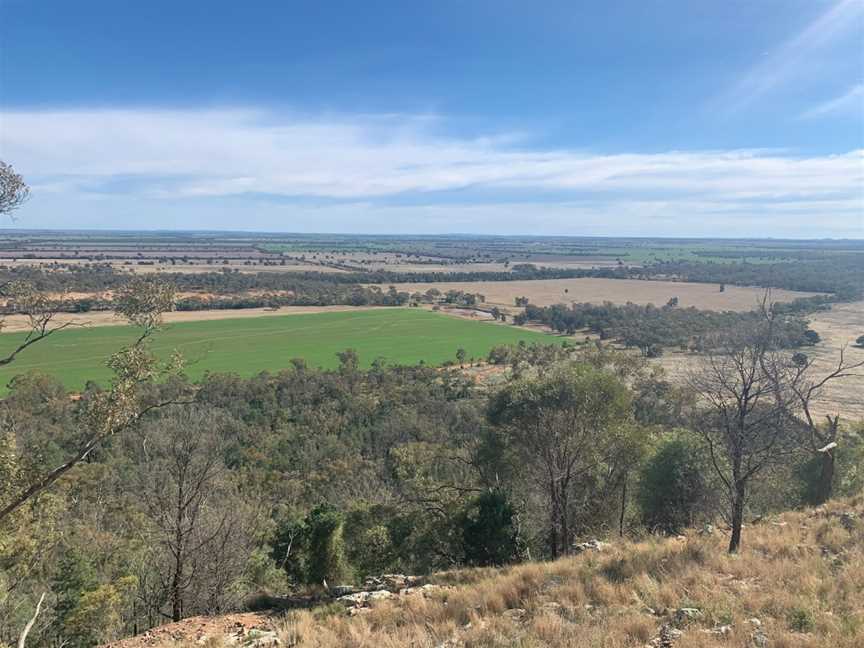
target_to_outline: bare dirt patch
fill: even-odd
[[[181,621],[160,626],[146,631],[140,635],[107,644],[114,648],[143,648],[152,646],[207,645],[222,645],[220,641],[229,638],[239,637],[237,644],[242,646],[242,638],[248,636],[254,641],[255,632],[273,631],[276,626],[273,617],[265,614],[249,612],[210,617],[200,616],[187,618]]]
[[[514,302],[516,297],[527,296],[532,304],[546,306],[561,303],[601,303],[607,301],[618,304],[628,303],[665,305],[671,297],[679,297],[679,307],[694,307],[707,310],[724,310],[745,311],[754,309],[764,292],[763,288],[726,285],[725,291],[720,292],[718,284],[591,278],[545,280],[418,283],[408,283],[396,284],[397,290],[411,292],[425,292],[433,287],[439,291],[456,290],[484,294],[487,305],[494,306],[513,312],[518,310]],[[772,290],[772,297],[775,301],[784,302],[815,294],[780,290]]]
[[[259,317],[346,311],[366,310],[382,307],[370,306],[288,306],[277,309],[265,308],[233,309],[219,309],[195,311],[178,311],[167,313],[162,317],[166,323],[250,318]],[[55,320],[55,324],[70,322],[83,326],[100,326],[123,325],[127,322],[116,316],[113,311],[95,311],[87,313],[59,313]],[[2,333],[29,331],[29,320],[23,315],[10,315],[3,319]]]

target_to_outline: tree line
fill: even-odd
[[[558,332],[573,335],[578,331],[585,330],[598,335],[601,340],[611,339],[640,350],[645,357],[656,357],[662,354],[664,348],[674,347],[692,351],[706,351],[717,331],[754,326],[763,315],[759,310],[743,312],[728,311],[722,312],[677,307],[677,299],[673,298],[664,306],[630,304],[618,305],[608,302],[601,304],[575,303],[568,307],[563,304],[541,307],[526,303],[523,312],[516,315],[513,320],[515,324],[540,323]],[[783,304],[773,307],[778,318],[775,324],[774,343],[783,348],[796,348],[813,345],[819,341],[819,334],[808,328],[806,320],[797,314],[800,308]]]

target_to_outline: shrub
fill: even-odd
[[[501,565],[515,560],[518,554],[518,539],[515,524],[515,512],[505,493],[497,489],[484,492],[471,501],[461,515],[460,524],[464,557],[466,564],[484,566]]]
[[[641,471],[638,501],[645,524],[650,528],[668,533],[676,533],[686,526],[694,524],[698,518],[707,516],[712,499],[711,490],[708,480],[708,468],[701,449],[691,440],[682,435],[678,435],[664,439]]]
[[[329,505],[324,504],[313,509],[307,517],[305,523],[306,542],[308,555],[306,569],[306,582],[312,584],[320,584],[326,579],[331,585],[348,581],[352,578],[351,570],[346,559],[343,534],[344,516]]]

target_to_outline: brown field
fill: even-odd
[[[219,272],[226,268],[244,273],[273,272],[345,272],[345,270],[322,265],[312,262],[302,262],[287,260],[284,266],[274,262],[263,263],[259,261],[229,260],[226,264],[222,260],[209,264],[200,262],[180,263],[174,264],[148,260],[142,264],[137,260],[112,260],[101,262],[96,262],[86,259],[43,258],[39,259],[3,259],[0,264],[9,268],[32,267],[42,267],[50,270],[52,266],[82,266],[108,263],[115,271],[136,274],[170,273],[191,274]]]
[[[235,309],[219,309],[196,311],[178,311],[167,313],[163,316],[165,323],[248,318],[359,310],[366,310],[381,307],[371,306],[288,306],[277,309],[263,308]],[[56,325],[71,322],[81,326],[101,326],[124,325],[126,321],[115,316],[114,311],[92,311],[94,312],[76,314],[68,313],[59,313],[54,320]],[[10,315],[3,318],[2,332],[17,332],[29,330],[29,320],[23,315]]]
[[[617,266],[617,262],[609,259],[593,259],[589,257],[546,255],[526,255],[525,258],[512,259],[510,264],[506,265],[502,262],[486,260],[452,259],[437,257],[388,253],[358,253],[319,254],[311,257],[307,254],[306,259],[326,263],[336,263],[358,270],[420,273],[427,272],[509,272],[515,264],[528,263],[551,268],[572,269],[585,269]]]
[[[395,284],[398,290],[410,292],[424,292],[432,288],[442,291],[455,290],[484,294],[487,305],[516,311],[514,301],[516,297],[527,296],[532,304],[546,306],[561,303],[600,303],[608,301],[618,304],[629,303],[664,305],[673,295],[679,297],[679,307],[694,307],[707,310],[727,310],[744,311],[753,309],[764,292],[763,288],[726,285],[725,291],[721,293],[717,284],[589,278],[570,279],[538,280],[530,281],[411,283]],[[811,296],[815,293],[774,290],[771,297],[777,302],[791,301],[799,297]],[[389,286],[382,285],[383,290]]]
[[[834,305],[831,310],[814,314],[810,319],[810,326],[821,335],[821,342],[811,349],[804,350],[814,361],[814,375],[825,375],[836,367],[841,349],[845,348],[845,358],[852,362],[864,360],[864,349],[854,345],[855,339],[864,333],[864,301]],[[864,368],[856,375],[830,384],[817,401],[815,410],[818,415],[839,414],[846,420],[864,420]],[[658,360],[673,380],[682,382],[687,379],[688,373],[698,360],[698,356],[690,353],[668,350],[666,354]]]

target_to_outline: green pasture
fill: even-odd
[[[187,361],[186,374],[195,379],[207,372],[233,372],[248,377],[264,370],[275,371],[288,367],[291,359],[302,358],[311,366],[330,368],[338,365],[337,352],[350,348],[357,350],[362,366],[368,366],[378,357],[390,364],[416,364],[421,361],[436,365],[455,359],[456,349],[464,348],[468,358],[483,358],[493,346],[519,342],[556,342],[554,337],[505,325],[467,320],[419,309],[379,309],[176,323],[166,325],[152,340],[152,349],[166,359],[173,349],[179,350]],[[14,375],[35,371],[57,376],[69,389],[79,389],[89,380],[105,384],[111,375],[104,363],[110,354],[135,339],[137,329],[126,326],[104,326],[63,330],[25,350],[13,363],[0,369],[0,391],[4,391]],[[24,333],[0,333],[0,354],[6,355],[23,339]]]

